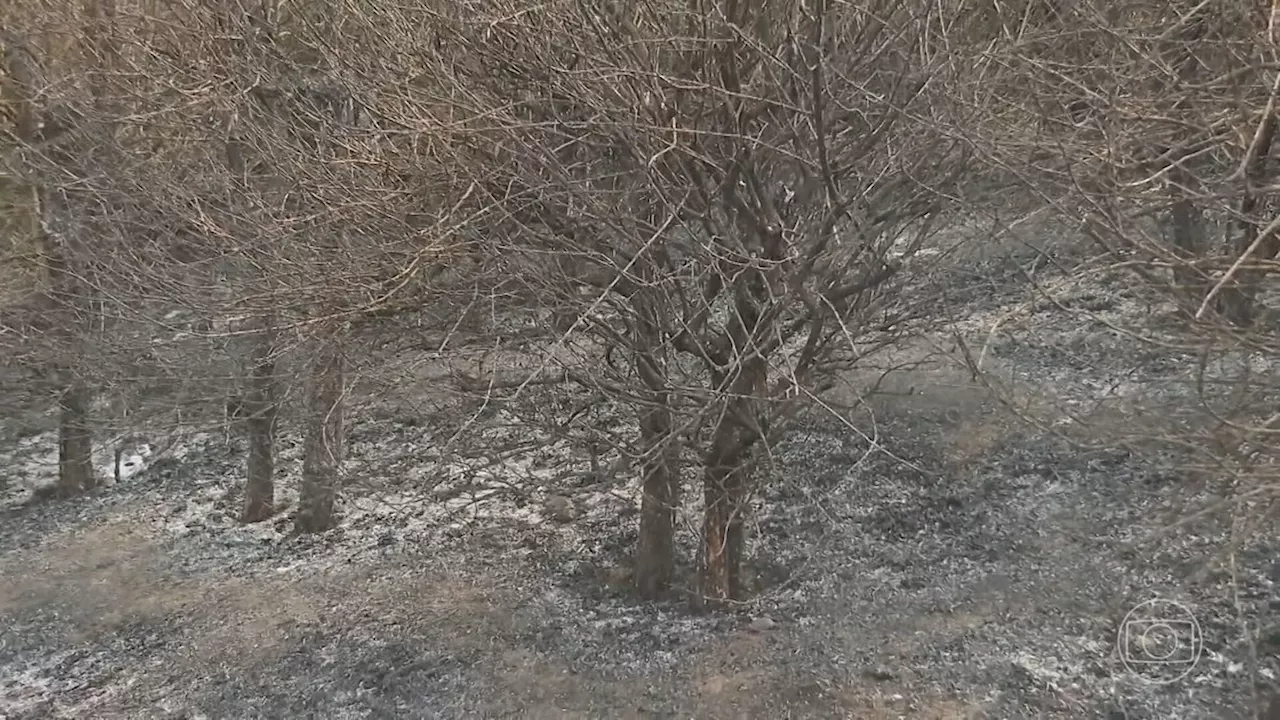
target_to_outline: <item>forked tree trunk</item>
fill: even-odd
[[[319,532],[332,528],[334,521],[334,509],[344,448],[344,352],[340,332],[326,334],[319,343],[313,357],[309,380],[302,485],[295,525],[296,532]]]
[[[247,392],[243,407],[248,438],[248,449],[245,500],[241,521],[245,523],[257,522],[270,518],[274,512],[274,450],[277,421],[277,411],[275,386],[274,333],[268,320],[261,335],[255,338],[252,350]]]
[[[639,421],[643,459],[641,463],[642,479],[642,499],[638,541],[636,549],[634,574],[637,592],[640,596],[651,599],[657,598],[669,588],[674,574],[674,535],[676,506],[679,490],[677,453],[672,435],[672,420],[665,368],[662,362],[660,328],[653,306],[646,304],[640,308],[637,338],[636,368],[648,391],[648,405],[641,407]]]

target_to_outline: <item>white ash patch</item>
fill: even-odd
[[[243,492],[243,459],[229,453],[220,436],[197,433],[171,444],[161,481],[149,484],[144,473],[130,485],[148,496],[149,511],[141,517],[151,536],[168,542],[189,572],[233,567],[238,574],[260,572],[297,574],[383,556],[407,547],[461,548],[473,542],[474,533],[488,534],[491,528],[507,529],[494,539],[509,552],[521,556],[555,557],[554,564],[568,574],[579,570],[584,558],[607,555],[597,537],[616,528],[619,507],[639,507],[633,482],[586,488],[557,487],[553,470],[570,451],[562,445],[549,444],[500,458],[477,458],[467,462],[442,460],[428,437],[411,443],[402,437],[386,443],[354,442],[343,470],[350,481],[338,495],[336,529],[314,537],[293,537],[290,517],[297,504],[301,467],[301,439],[290,432],[280,435],[276,483],[276,517],[250,526],[238,522]],[[574,507],[573,521],[563,522],[552,517],[547,499],[562,496]],[[419,458],[419,463],[408,467],[401,460]]]
[[[150,443],[143,443],[131,445],[118,456],[112,458],[112,465],[98,471],[104,475],[104,481],[108,486],[118,481],[126,481],[135,478],[146,470],[149,462],[154,457],[154,451]]]
[[[50,487],[56,482],[58,469],[57,432],[46,432],[20,438],[13,447],[0,458],[6,478],[4,483],[0,483],[0,489],[4,489],[4,498],[0,508],[16,506],[27,502],[38,489]]]
[[[135,670],[119,666],[109,653],[96,648],[81,648],[53,653],[42,657],[0,665],[0,717],[27,718],[43,717],[64,718],[91,717],[140,678]]]
[[[8,452],[0,453],[0,463],[4,466],[8,482],[0,483],[0,510],[30,502],[39,492],[50,489],[56,484],[59,470],[58,433],[53,430],[21,437]],[[110,487],[116,482],[118,458],[119,464],[119,480],[132,482],[142,476],[158,457],[156,446],[149,442],[123,442],[113,437],[108,442],[95,445],[91,459],[96,480],[104,487]],[[117,459],[117,448],[121,451]]]
[[[554,586],[535,596],[517,614],[517,620],[536,648],[554,648],[574,666],[617,677],[639,672],[663,674],[672,670],[738,623],[734,618],[712,614],[694,615],[683,605],[641,604],[625,600],[590,598]]]

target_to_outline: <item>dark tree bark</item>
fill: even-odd
[[[235,399],[236,407],[228,407],[228,439],[231,435],[232,423],[242,422],[248,442],[245,495],[241,518],[242,523],[258,522],[269,518],[275,513],[274,492],[274,450],[277,421],[277,408],[275,400],[274,355],[276,339],[270,316],[260,319],[261,332],[253,338],[248,360],[249,370],[245,397]],[[233,117],[228,118],[224,148],[224,159],[234,187],[246,196],[251,193],[249,176],[244,144],[239,136],[240,130]],[[237,228],[237,235],[248,236],[248,230]],[[228,28],[233,26],[230,13],[226,20]],[[267,279],[259,277],[259,282],[265,285]],[[255,272],[246,268],[244,272]]]
[[[245,523],[258,522],[269,518],[274,512],[274,450],[277,421],[277,411],[275,386],[274,333],[268,320],[266,329],[255,340],[251,355],[251,365],[248,382],[248,390],[243,405],[248,442],[245,500],[241,521]]]
[[[659,597],[669,588],[674,572],[674,529],[676,504],[678,496],[678,478],[672,452],[665,445],[670,442],[671,414],[665,407],[656,407],[645,412],[640,420],[642,444],[648,454],[642,463],[642,500],[639,535],[635,563],[635,577],[637,590],[642,597],[653,599]],[[654,398],[654,403],[666,403],[666,395]]]
[[[58,383],[59,427],[59,474],[56,489],[58,495],[67,496],[92,488],[96,483],[91,459],[92,435],[89,413],[94,389],[84,381],[75,364],[81,331],[85,329],[92,306],[89,290],[77,265],[62,189],[54,185],[36,185],[35,190],[39,203],[41,252],[45,258],[48,271],[47,312],[51,315],[59,357],[54,362],[53,375]],[[0,29],[4,63],[15,96],[15,135],[20,143],[35,147],[41,140],[43,117],[35,99],[40,85],[39,70],[27,44],[21,38]],[[44,153],[61,161],[69,159],[64,149],[52,148]]]
[[[727,419],[720,422],[704,465],[704,496],[703,553],[701,573],[701,602],[715,607],[740,596],[740,566],[743,552],[742,511],[741,503],[746,485],[744,454],[738,432]]]
[[[764,436],[755,412],[757,392],[765,385],[767,366],[762,358],[754,358],[744,362],[732,385],[727,408],[717,423],[704,463],[704,497],[703,554],[701,572],[701,602],[714,607],[742,597],[741,566],[745,545],[745,523],[747,512],[749,460],[752,447]]]
[[[92,430],[90,413],[95,391],[81,376],[75,362],[83,351],[80,333],[86,329],[93,306],[88,288],[72,263],[74,252],[64,231],[70,225],[66,220],[66,210],[59,193],[41,192],[45,247],[48,254],[51,312],[58,316],[57,327],[59,351],[64,357],[56,360],[57,370],[54,374],[62,385],[59,394],[59,467],[58,494],[65,497],[94,488],[96,483],[92,462]]]
[[[674,531],[679,482],[669,394],[666,390],[667,379],[662,348],[661,328],[654,303],[638,302],[636,369],[648,392],[648,404],[641,407],[639,421],[643,459],[641,463],[642,479],[642,500],[639,533],[635,559],[635,584],[640,596],[651,599],[656,598],[669,588],[674,572]]]
[[[701,601],[716,607],[741,597],[741,562],[744,553],[750,454],[756,442],[768,440],[758,409],[760,398],[768,397],[768,362],[762,351],[778,330],[777,314],[770,311],[776,279],[755,266],[746,266],[733,282],[734,311],[727,328],[731,346],[739,349],[739,355],[727,377],[712,368],[715,386],[728,389],[723,413],[719,417],[704,462],[704,515]],[[766,231],[760,233],[764,259],[776,262],[783,256],[779,234]]]
[[[91,460],[92,446],[92,433],[89,417],[89,410],[92,399],[92,392],[89,386],[74,377],[74,370],[68,370],[70,377],[65,381],[64,388],[59,398],[59,474],[57,484],[58,494],[65,497],[96,487],[96,478]]]
[[[313,357],[309,381],[302,486],[294,529],[300,533],[321,532],[331,528],[334,522],[334,509],[344,448],[344,374],[345,357],[340,334],[334,331],[321,339]]]
[[[1193,313],[1207,290],[1204,275],[1194,267],[1193,263],[1204,256],[1207,246],[1204,235],[1207,230],[1204,209],[1196,202],[1195,194],[1198,189],[1196,179],[1185,164],[1191,160],[1178,160],[1170,170],[1168,176],[1174,198],[1170,211],[1169,241],[1182,261],[1174,264],[1173,275],[1177,295],[1190,299]],[[1174,51],[1180,85],[1194,83],[1202,68],[1192,46],[1203,37],[1205,29],[1203,22],[1194,22],[1182,31]],[[1174,103],[1175,111],[1185,112],[1188,96],[1184,94]]]

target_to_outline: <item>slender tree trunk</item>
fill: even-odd
[[[245,495],[241,518],[242,523],[258,522],[269,518],[275,513],[274,492],[274,450],[277,421],[277,407],[275,399],[275,367],[273,357],[276,337],[271,327],[273,318],[263,316],[261,332],[253,338],[250,352],[247,391],[238,408],[228,408],[228,439],[232,424],[242,417],[248,440]],[[241,139],[236,114],[232,113],[226,120],[224,151],[224,160],[233,185],[240,193],[249,194],[249,178],[244,144]],[[234,36],[236,5],[226,3],[224,20],[228,39]],[[226,48],[228,60],[236,56],[237,47],[228,40]],[[249,235],[243,228],[236,228],[236,234],[241,237]],[[265,286],[266,278],[259,278]]]
[[[59,371],[54,374],[62,385],[59,394],[59,469],[58,494],[65,497],[97,486],[92,461],[92,430],[90,413],[95,391],[81,376],[77,361],[84,351],[80,334],[88,331],[93,304],[88,295],[89,290],[71,266],[72,251],[66,237],[59,237],[59,229],[69,227],[62,217],[65,209],[53,193],[41,193],[43,202],[45,247],[50,276],[52,312],[61,316],[56,332],[60,334],[59,350],[68,356],[58,363]]]
[[[664,405],[667,401],[667,396],[654,397],[653,402],[663,404],[643,412],[640,422],[643,449],[646,454],[642,464],[642,499],[639,534],[635,560],[635,580],[638,593],[645,598],[657,598],[669,588],[674,574],[674,529],[679,480],[673,451],[670,447],[672,426],[670,411]]]
[[[738,430],[728,418],[723,418],[713,436],[712,444],[704,462],[704,516],[702,546],[703,550],[701,573],[701,602],[716,608],[739,596],[740,565],[743,553],[742,512],[741,501],[745,494],[745,450]]]
[[[332,332],[322,339],[314,355],[309,384],[302,485],[298,511],[295,521],[295,530],[299,532],[319,532],[332,528],[334,521],[334,508],[344,447],[344,351],[340,332]]]
[[[1175,262],[1173,269],[1173,279],[1177,296],[1185,298],[1194,313],[1207,290],[1204,276],[1191,264],[1204,257],[1206,246],[1205,240],[1207,228],[1203,209],[1189,195],[1194,180],[1180,164],[1169,171],[1169,176],[1175,198],[1170,209],[1168,232],[1168,241],[1182,262]]]
[[[59,466],[58,495],[65,497],[93,488],[97,485],[92,462],[92,429],[90,413],[95,391],[81,376],[78,361],[84,351],[80,334],[89,330],[92,305],[87,288],[71,265],[73,251],[63,233],[69,226],[65,219],[66,210],[58,194],[41,192],[44,245],[48,258],[51,310],[59,318],[55,332],[59,334],[59,350],[66,357],[56,362],[58,369],[54,374],[60,384],[59,396]]]
[[[730,389],[728,406],[717,425],[704,461],[704,518],[702,543],[701,602],[715,607],[741,597],[741,564],[745,549],[745,523],[747,512],[749,457],[752,446],[761,439],[763,432],[755,418],[756,394],[766,385],[767,366],[763,358],[746,359]]]
[[[89,386],[74,376],[74,370],[67,369],[65,373],[64,388],[59,397],[59,475],[57,483],[57,493],[65,498],[96,487],[96,479],[92,462],[92,434],[89,416],[89,410],[92,399],[92,392]]]
[[[277,420],[276,394],[275,390],[274,333],[267,319],[263,332],[254,338],[247,392],[244,402],[244,411],[248,442],[245,502],[241,519],[245,524],[268,519],[274,512],[274,450]]]
[[[57,318],[52,322],[60,339],[58,351],[64,356],[55,362],[55,375],[59,384],[59,476],[56,488],[59,495],[71,495],[96,485],[91,459],[92,437],[89,413],[94,392],[77,371],[74,355],[79,344],[77,334],[85,329],[92,306],[88,292],[74,266],[64,199],[58,187],[36,186],[35,192],[39,205],[41,250],[48,266],[49,312]],[[43,118],[35,100],[42,83],[30,47],[19,37],[0,28],[0,42],[5,68],[15,95],[15,135],[20,142],[32,146],[39,144]],[[46,153],[58,156],[60,162],[68,159],[61,150],[52,149]]]
[[[635,558],[635,584],[640,596],[651,599],[657,598],[669,588],[674,572],[674,535],[676,506],[679,489],[677,454],[672,435],[672,417],[666,385],[666,371],[660,355],[662,346],[659,325],[652,304],[643,303],[638,314],[636,368],[648,391],[648,405],[641,409],[639,420],[643,457],[642,464],[642,499],[639,532]]]

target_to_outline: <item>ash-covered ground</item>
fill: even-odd
[[[30,489],[49,477],[52,437],[35,433],[4,450],[9,492],[0,525],[0,718],[936,718],[1246,719],[1280,676],[1280,542],[1274,534],[1252,534],[1231,557],[1217,554],[1230,537],[1230,522],[1210,517],[1141,543],[1214,491],[1179,470],[1179,458],[1119,447],[1087,451],[1014,418],[1006,404],[1050,417],[1055,430],[1094,421],[1127,427],[1143,422],[1159,382],[1185,372],[1183,358],[1153,352],[1106,325],[1145,312],[1122,283],[1055,290],[1055,302],[1026,302],[1023,293],[978,293],[966,319],[904,351],[936,358],[891,375],[884,392],[856,411],[814,412],[788,436],[757,502],[748,575],[757,595],[736,613],[695,614],[682,602],[638,603],[624,589],[637,500],[634,486],[555,488],[544,470],[564,448],[538,442],[476,474],[439,460],[429,428],[392,412],[355,417],[340,528],[319,536],[290,536],[287,515],[298,470],[299,440],[287,432],[282,442],[283,519],[247,527],[235,523],[240,456],[219,435],[184,436],[122,483],[70,501],[24,504]],[[999,382],[1002,401],[956,364],[955,332]],[[692,558],[696,508],[689,508],[681,551]]]

